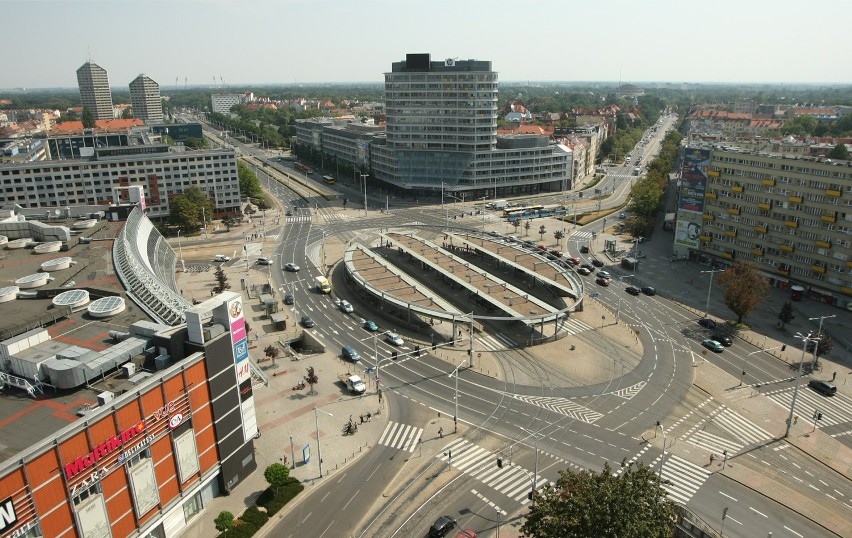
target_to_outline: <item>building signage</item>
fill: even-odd
[[[232,323],[238,319],[242,318],[243,316],[242,304],[241,299],[237,298],[227,303],[228,309],[229,321]]]
[[[183,421],[184,417],[182,413],[175,413],[177,414],[173,415],[169,421],[169,427],[170,429],[174,429],[178,427]]]
[[[0,502],[0,531],[4,531],[7,529],[12,527],[18,520],[15,510],[14,503],[11,496]]]
[[[91,452],[87,455],[78,457],[73,461],[65,465],[66,478],[70,479],[86,469],[96,464],[99,460],[125,445],[140,434],[145,431],[145,425],[144,421],[139,421],[136,425],[123,431],[92,448]]]
[[[710,150],[705,149],[685,148],[681,180],[681,189],[679,194],[678,209],[685,211],[700,214],[704,212],[704,201],[710,164]]]
[[[246,338],[247,334],[245,326],[245,322],[244,318],[241,318],[231,323],[231,327],[232,341],[237,342]]]
[[[234,357],[237,364],[249,358],[248,344],[247,339],[244,338],[236,343],[234,346]]]

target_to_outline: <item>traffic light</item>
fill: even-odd
[[[785,351],[787,346],[786,345],[782,345],[781,347],[781,351]]]
[[[497,466],[498,468],[502,468],[503,464],[502,463],[502,458],[497,458]]]

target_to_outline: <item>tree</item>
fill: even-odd
[[[226,511],[222,511],[217,516],[214,521],[215,528],[219,531],[225,531],[234,527],[234,522],[235,518],[232,512]]]
[[[561,241],[565,236],[564,232],[561,230],[556,230],[554,233],[554,239],[555,237],[557,247],[561,246]]]
[[[281,354],[280,349],[276,346],[270,344],[264,349],[264,353],[268,358],[272,360],[273,366],[275,363],[275,359]]]
[[[586,538],[602,536],[617,536],[621,538],[671,537],[674,533],[674,503],[668,498],[658,475],[650,468],[641,463],[628,465],[622,464],[623,472],[615,477],[610,465],[606,462],[601,472],[562,470],[556,484],[549,484],[540,492],[521,529],[522,535],[537,538]]]
[[[310,386],[309,394],[314,394],[314,385],[318,383],[318,379],[313,366],[307,368],[307,374],[304,378],[305,382]]]
[[[531,222],[530,224],[529,220],[526,220],[523,225],[527,236],[529,235],[529,231],[531,227]]]
[[[797,135],[808,135],[813,133],[817,126],[817,121],[812,116],[802,115],[784,123],[783,128],[786,133]]]
[[[228,232],[230,232],[230,228],[235,225],[237,221],[236,220],[234,216],[230,215],[225,215],[221,220],[222,224],[226,226]]]
[[[129,119],[133,118],[132,110],[130,107],[126,107],[122,112],[121,118],[124,119]]]
[[[188,137],[184,142],[184,146],[195,149],[198,148],[204,148],[208,146],[207,140],[203,138],[193,137]]]
[[[215,294],[219,294],[227,290],[231,287],[228,281],[227,276],[224,271],[223,265],[219,264],[214,273],[214,277],[216,281],[216,285],[212,289]]]
[[[786,324],[795,319],[791,303],[788,301],[783,304],[781,309],[778,315],[778,318],[781,322],[781,329]]]
[[[546,229],[544,225],[541,225],[539,229],[540,239],[540,241],[543,241],[543,236],[546,232]]]
[[[737,323],[741,323],[743,318],[755,310],[768,294],[769,290],[769,285],[765,277],[761,275],[755,267],[747,263],[737,262],[720,274],[718,278],[719,284],[724,289],[724,301],[726,306],[738,316]]]
[[[88,108],[84,107],[82,111],[81,119],[84,129],[89,129],[94,128],[96,124],[94,117],[91,112]]]
[[[262,197],[263,193],[259,179],[253,171],[246,165],[240,161],[238,161],[238,173],[240,194],[245,197],[254,198]]]
[[[833,340],[829,334],[825,332],[821,332],[818,336],[819,339],[816,344],[816,350],[813,362],[813,367],[816,368],[819,357],[828,355],[833,348]],[[807,350],[813,352],[813,348],[808,345]]]
[[[195,185],[183,191],[183,193],[173,198],[170,204],[170,212],[169,219],[170,223],[181,228],[184,235],[189,235],[189,232],[195,232],[208,219],[212,219],[214,208],[213,202],[207,199],[207,194]]]
[[[850,156],[849,151],[845,144],[839,143],[827,154],[827,157],[832,159],[849,160]]]
[[[266,468],[264,472],[264,477],[272,488],[274,493],[277,495],[282,487],[288,483],[289,479],[289,468],[281,463],[273,463]]]
[[[511,223],[514,228],[516,235],[518,232],[518,228],[519,228],[521,224],[520,220],[515,219],[512,223]]]

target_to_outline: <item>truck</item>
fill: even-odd
[[[332,290],[331,285],[329,281],[326,277],[322,276],[317,276],[316,281],[317,285],[316,286],[317,290],[321,292],[321,293],[330,294]]]
[[[366,385],[362,379],[357,375],[353,375],[349,373],[339,374],[339,380],[346,386],[348,390],[354,394],[363,394],[366,390]]]
[[[504,199],[502,200],[495,200],[487,204],[486,207],[493,210],[498,210],[506,208],[508,205],[508,201]]]

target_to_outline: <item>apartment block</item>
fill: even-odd
[[[161,123],[163,119],[162,103],[159,84],[146,75],[141,74],[129,84],[130,93],[133,116],[142,120],[149,124],[154,123]]]
[[[690,240],[696,233],[699,245],[695,251],[715,259],[724,266],[735,261],[749,262],[758,266],[774,286],[785,288],[797,285],[803,287],[810,297],[844,308],[852,307],[852,161],[842,161],[791,154],[760,152],[727,146],[717,145],[710,148],[688,148],[683,176],[707,174],[702,205],[695,205],[701,191],[700,182],[683,180],[676,243]],[[699,151],[710,157],[705,167],[701,165],[701,157],[689,157]],[[688,218],[698,212],[701,218]]]
[[[77,71],[77,76],[82,106],[91,112],[95,120],[113,120],[113,103],[108,79],[107,70],[90,61],[82,65]]]

